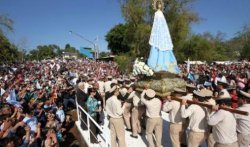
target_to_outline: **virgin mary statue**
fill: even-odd
[[[149,43],[151,46],[150,54],[148,60],[147,64],[156,72],[162,71],[166,71],[171,73],[178,74],[180,71],[178,67],[176,59],[173,53],[173,45],[170,34],[168,26],[163,13],[162,10],[164,6],[164,4],[162,0],[154,0],[154,7],[156,11],[154,16],[154,20],[153,25],[151,32]]]

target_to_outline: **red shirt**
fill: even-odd
[[[234,109],[238,107],[238,101],[237,103],[238,97],[236,94],[230,94],[232,102],[232,103],[231,107],[234,108]]]

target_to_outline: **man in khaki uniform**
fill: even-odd
[[[141,101],[146,107],[146,115],[148,118],[147,117],[146,128],[146,132],[148,144],[149,147],[161,147],[161,145],[163,121],[161,117],[161,100],[157,98],[155,98],[155,91],[151,89],[147,89],[146,91],[145,89],[145,94],[141,96]],[[153,137],[153,133],[155,130],[156,144],[156,145],[154,144]]]
[[[131,114],[132,133],[130,136],[137,139],[138,137],[138,133],[141,133],[141,125],[140,120],[145,111],[145,106],[143,105],[141,105],[139,95],[135,90],[135,86],[133,85],[132,84],[128,90],[129,95],[128,100],[129,101],[131,101],[133,106]]]
[[[236,120],[234,114],[231,113],[231,112],[221,109],[217,109],[220,107],[218,106],[229,108],[231,108],[231,100],[230,96],[229,98],[221,97],[223,98],[217,98],[216,101],[217,105],[212,108],[215,112],[211,114],[208,114],[207,121],[208,125],[213,126],[213,127],[212,131],[215,142],[215,147],[238,147],[237,137],[236,128]]]
[[[213,92],[211,90],[207,89],[203,88],[205,89],[201,89],[201,91],[199,91],[205,95],[205,100],[206,98],[205,102],[206,104],[215,105],[216,105],[216,104],[215,100],[211,97],[213,96]],[[215,143],[212,132],[212,127],[210,126],[208,126],[208,132],[207,139],[206,144],[207,142],[207,147],[214,147]],[[208,113],[210,116],[211,112],[208,108]]]
[[[248,116],[236,114],[235,116],[237,121],[237,125],[238,139],[239,147],[248,147],[250,144],[250,118],[249,114]],[[236,109],[243,111],[247,111],[250,115],[250,94],[243,91],[240,91],[240,95],[239,100],[240,107],[239,107]]]
[[[123,118],[125,123],[126,129],[127,131],[131,131],[131,125],[130,121],[131,115],[132,103],[130,102],[131,103],[127,103],[125,109],[124,107]],[[120,90],[120,95],[117,97],[120,98],[121,101],[126,101],[128,99],[129,95],[127,88],[125,88],[125,87]]]
[[[188,136],[188,147],[197,147],[199,146],[205,141],[207,133],[208,127],[206,119],[206,109],[196,104],[191,104],[187,109],[186,106],[186,99],[183,99],[181,108],[181,112],[182,118],[186,118],[189,117],[189,121],[188,130],[189,131]],[[198,91],[194,91],[193,94],[193,101],[198,102],[203,102],[205,99],[205,95]]]
[[[109,123],[111,134],[111,147],[116,147],[116,140],[118,140],[118,146],[121,147],[126,147],[125,138],[124,122],[122,117],[124,110],[125,105],[126,107],[126,101],[122,107],[121,102],[122,101],[118,100],[117,96],[119,95],[119,90],[117,87],[114,92],[114,95],[109,98],[106,102],[106,111],[109,117]]]
[[[193,96],[193,91],[197,89],[195,85],[190,84],[186,84],[186,87],[187,95],[183,97],[185,98],[183,99],[192,100]]]
[[[169,114],[170,125],[169,126],[169,131],[170,137],[172,144],[173,147],[181,147],[181,144],[185,146],[186,142],[185,136],[186,138],[185,131],[185,124],[186,120],[181,117],[180,105],[181,106],[180,102],[179,102],[175,100],[171,100],[171,96],[169,96],[167,100],[164,104],[163,107],[163,111],[168,112]],[[175,97],[181,97],[185,95],[186,95],[186,91],[185,91],[181,89],[175,88],[173,93],[171,95]]]

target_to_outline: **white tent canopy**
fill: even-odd
[[[198,65],[202,64],[206,64],[206,62],[199,61],[185,61],[186,64],[189,62],[189,64],[198,64]]]

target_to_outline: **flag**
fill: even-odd
[[[192,81],[194,81],[195,80],[193,74],[189,73],[188,72],[187,78]]]
[[[187,68],[187,73],[191,72],[190,71],[190,61],[188,57]]]

